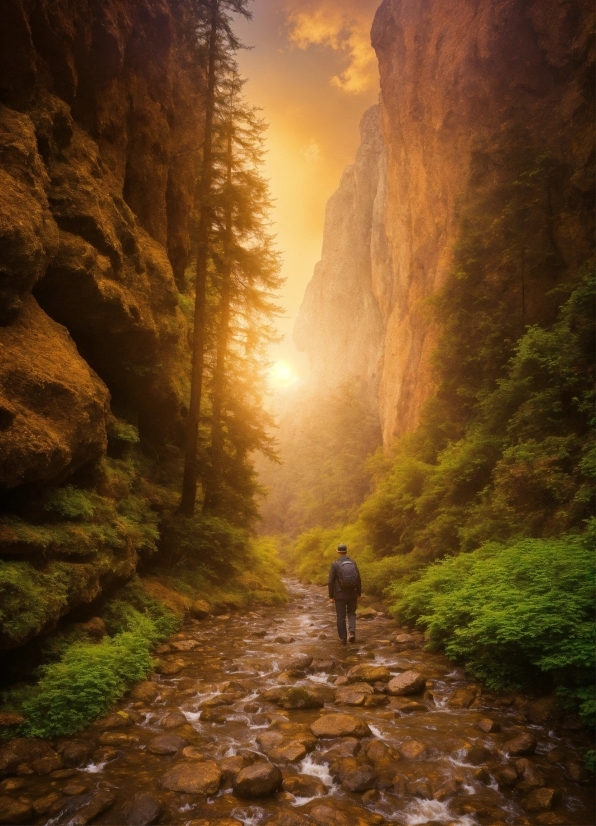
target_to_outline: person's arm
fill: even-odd
[[[357,596],[360,597],[362,588],[360,573],[358,567],[357,569],[358,573],[357,586]]]
[[[336,567],[334,563],[332,563],[330,568],[328,582],[328,591],[329,599],[334,600],[334,594],[336,575]]]

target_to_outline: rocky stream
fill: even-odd
[[[0,749],[0,823],[84,826],[88,823],[142,826],[155,823],[194,826],[352,826],[397,825],[526,826],[553,824],[586,825],[595,823],[592,789],[580,759],[586,736],[571,717],[552,728],[552,700],[490,694],[443,657],[422,651],[422,636],[399,628],[394,620],[371,608],[360,611],[356,643],[343,648],[336,637],[334,613],[323,590],[290,581],[288,606],[195,619],[158,650],[157,673],[135,687],[108,716],[77,735],[53,741],[15,740]]]

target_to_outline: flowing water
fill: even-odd
[[[465,826],[488,824],[594,824],[592,790],[582,777],[570,778],[569,760],[578,774],[579,747],[585,734],[528,724],[519,698],[490,695],[466,681],[462,672],[440,656],[415,648],[399,651],[391,638],[399,631],[395,622],[382,614],[358,623],[356,645],[341,646],[336,636],[334,610],[322,589],[289,581],[289,604],[191,622],[161,650],[162,671],[151,678],[159,691],[153,700],[134,692],[117,705],[118,716],[91,726],[73,739],[91,744],[90,756],[83,765],[42,776],[25,776],[3,790],[29,800],[54,800],[47,815],[40,814],[30,822],[63,826],[88,822],[76,812],[99,791],[111,791],[110,804],[92,822],[115,825],[126,822],[126,805],[136,793],[146,792],[161,803],[160,824],[216,823],[230,819],[246,825],[315,823],[321,826],[350,826],[354,824],[459,824]],[[173,765],[200,759],[221,762],[234,755],[244,756],[244,763],[266,759],[259,737],[287,722],[309,725],[329,713],[347,713],[368,724],[371,733],[357,742],[353,738],[321,739],[294,763],[276,761],[283,772],[285,790],[271,797],[243,801],[234,795],[229,777],[218,793],[208,796],[164,790],[159,782]],[[344,706],[333,703],[334,682],[356,664],[385,665],[393,675],[414,668],[426,677],[426,689],[414,697],[388,698],[379,682],[374,687],[379,706]],[[291,685],[327,689],[325,708],[286,710],[262,698],[262,691],[278,686],[283,663],[303,653],[315,659],[305,676],[285,679]],[[164,733],[164,718],[175,711],[186,718],[169,718],[167,733],[181,737],[196,750],[169,754],[152,754],[150,742]],[[523,765],[505,752],[504,743],[527,731],[537,738],[537,749]],[[374,769],[366,791],[350,791],[340,782],[354,765],[353,752],[358,765]],[[533,806],[526,801],[532,790],[547,788],[557,792],[552,804]],[[476,697],[470,708],[454,708],[454,691],[465,689]],[[484,733],[477,726],[483,717],[493,721],[495,733]],[[516,766],[517,777],[503,780],[502,770]],[[368,749],[375,740],[388,747],[377,752]],[[142,815],[128,815],[128,822],[144,823]],[[376,755],[385,756],[378,765],[370,757]]]

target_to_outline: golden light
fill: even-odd
[[[270,383],[275,387],[280,389],[285,388],[289,388],[298,382],[299,378],[296,374],[291,366],[285,361],[276,361],[269,370]]]

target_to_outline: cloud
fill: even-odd
[[[302,154],[305,159],[309,162],[313,162],[318,160],[321,154],[321,149],[318,143],[313,138],[305,148],[303,149]]]
[[[290,42],[298,48],[305,49],[312,45],[321,45],[326,46],[341,54],[346,59],[348,64],[344,71],[331,79],[331,83],[344,92],[358,94],[373,88],[378,83],[378,75],[376,58],[370,43],[370,29],[374,10],[378,4],[378,0],[358,0],[350,2],[343,0],[290,0],[286,6]]]

